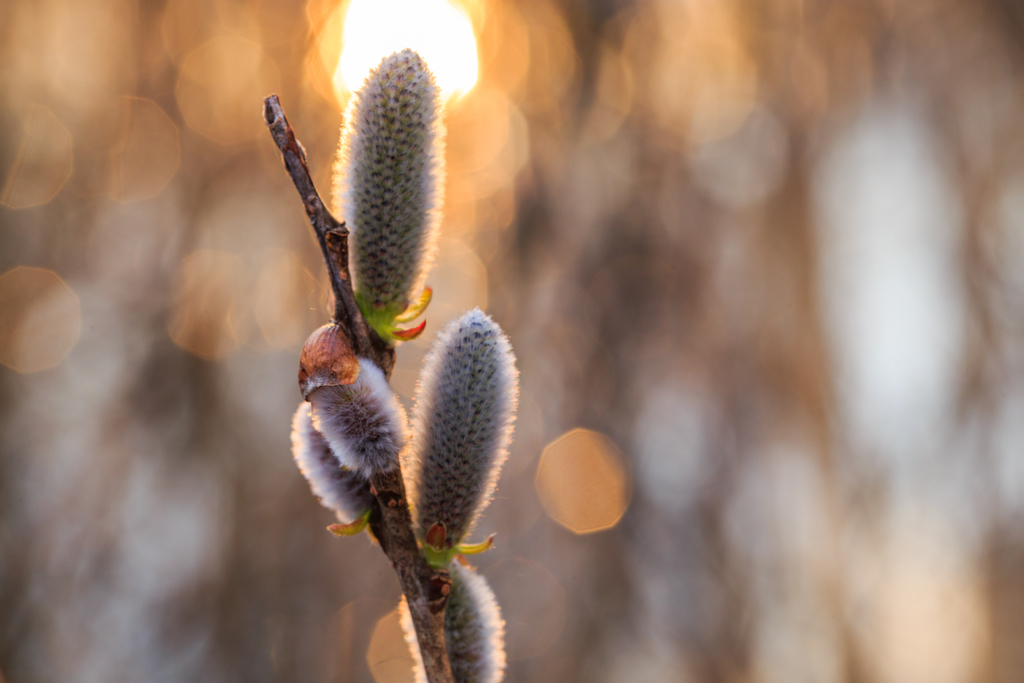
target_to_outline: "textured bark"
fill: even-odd
[[[399,577],[408,603],[428,679],[431,683],[453,680],[447,654],[444,629],[444,617],[451,581],[447,570],[433,569],[427,564],[419,550],[414,533],[403,480],[400,470],[374,475],[371,479],[372,490],[380,506],[372,513],[370,521],[371,528]]]
[[[447,655],[444,630],[444,617],[451,580],[446,570],[430,568],[421,554],[413,529],[404,482],[400,469],[374,475],[370,483],[376,502],[370,518],[370,528],[395,570],[409,605],[429,683],[453,683],[452,674]],[[282,154],[285,166],[298,191],[321,248],[328,271],[335,300],[334,320],[348,336],[356,355],[371,359],[390,378],[395,362],[395,348],[380,338],[364,319],[354,297],[348,265],[348,231],[343,222],[339,222],[324,205],[309,173],[304,149],[295,137],[276,95],[264,99],[264,118],[274,140]]]

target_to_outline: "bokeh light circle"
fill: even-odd
[[[23,209],[46,204],[55,198],[72,174],[73,164],[73,139],[70,132],[50,110],[38,105],[31,105],[26,118],[24,133],[13,163],[4,182],[0,197],[0,204],[12,209]]]
[[[243,308],[241,283],[244,276],[244,267],[239,256],[227,252],[212,250],[200,250],[186,257],[177,271],[173,306],[168,324],[169,335],[175,344],[200,357],[210,360],[223,359],[235,352],[242,342],[239,327]]]
[[[600,433],[584,429],[574,429],[548,445],[543,451],[536,475],[535,486],[545,510],[552,519],[577,534],[591,533],[615,526],[629,505],[631,494],[631,480],[622,454],[610,439]]]
[[[69,286],[53,271],[41,268],[18,266],[0,276],[0,363],[22,374],[38,372],[57,366],[64,360],[79,340],[81,325],[81,316],[79,300]]]
[[[120,140],[112,151],[112,194],[117,200],[130,201],[151,198],[163,191],[180,167],[180,152],[179,131],[168,115],[152,100],[134,97],[123,97],[126,115]]]
[[[180,111],[190,128],[221,144],[233,144],[252,139],[265,132],[265,123],[260,115],[259,104],[265,96],[278,90],[280,79],[278,69],[256,43],[233,37],[220,37],[209,41],[188,54],[182,63],[175,92]]]
[[[399,611],[394,610],[379,620],[374,629],[367,652],[366,661],[376,683],[414,683],[415,679],[413,671],[414,661],[404,638]]]

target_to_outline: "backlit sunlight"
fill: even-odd
[[[360,86],[370,70],[391,53],[406,48],[413,48],[424,58],[435,76],[445,100],[457,93],[465,93],[475,85],[478,74],[478,64],[476,40],[470,18],[446,0],[352,0],[345,15],[342,51],[334,77],[335,86],[344,90],[355,90]]]

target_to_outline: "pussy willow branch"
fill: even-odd
[[[453,683],[452,675],[447,655],[444,630],[444,614],[451,582],[447,571],[430,568],[421,554],[413,531],[404,482],[400,470],[374,475],[369,482],[377,504],[371,514],[370,527],[396,572],[409,605],[429,683]],[[354,297],[348,265],[348,231],[343,222],[339,222],[324,205],[310,175],[304,149],[295,137],[276,94],[264,99],[264,117],[271,134],[281,153],[287,170],[300,196],[323,253],[335,299],[334,321],[342,327],[350,339],[357,356],[372,359],[390,378],[395,362],[395,349],[380,338],[365,321]]]

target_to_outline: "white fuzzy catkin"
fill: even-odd
[[[496,323],[479,309],[473,309],[445,326],[426,358],[416,396],[413,445],[403,463],[417,526],[423,535],[435,522],[444,524],[449,544],[456,545],[467,535],[492,496],[511,438],[518,392],[518,374],[509,341]]]
[[[446,647],[455,683],[497,683],[502,680],[506,664],[505,643],[505,627],[495,595],[484,578],[472,569],[453,562],[450,572],[452,582],[445,615],[445,629]],[[414,671],[417,683],[427,682],[420,651],[407,602],[403,596],[400,605],[401,624],[414,661]]]
[[[308,482],[313,493],[325,507],[335,512],[342,523],[350,523],[369,509],[372,499],[366,480],[352,470],[343,467],[331,450],[326,440],[312,425],[310,405],[302,401],[293,417],[291,438],[293,456],[300,470]]]
[[[385,58],[352,96],[342,131],[338,160],[335,165],[334,202],[352,234],[352,268],[360,303],[396,313],[419,295],[435,256],[444,192],[444,130],[439,89],[421,56],[407,48]]]
[[[398,466],[400,454],[409,440],[409,431],[406,413],[390,388],[382,371],[370,359],[359,358],[360,370],[355,382],[348,385],[324,386],[311,393],[308,398],[311,404],[313,425],[325,438],[334,454],[342,464],[368,478],[375,472],[386,472]]]

